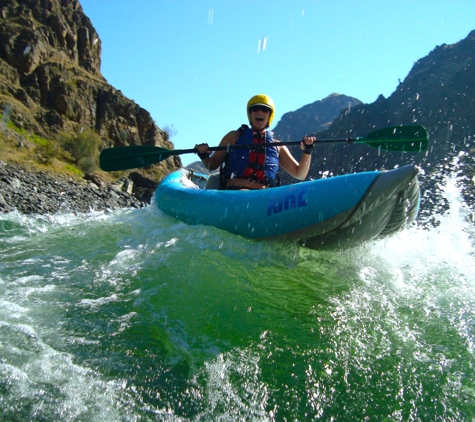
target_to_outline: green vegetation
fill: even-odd
[[[82,173],[77,167],[70,164],[66,164],[64,168],[69,172],[78,176],[81,177],[83,176]]]
[[[80,178],[86,173],[92,173],[98,169],[98,159],[101,140],[97,134],[91,131],[84,130],[76,135],[62,135],[56,140],[47,139],[37,135],[28,133],[25,129],[17,126],[9,119],[9,114],[0,114],[0,159],[17,163],[28,163],[43,170],[49,170],[60,173],[65,173]]]
[[[44,138],[35,134],[31,134],[23,128],[16,126],[9,118],[9,113],[0,114],[0,160],[16,164],[23,164],[35,169],[64,175],[78,179],[82,179],[85,173],[98,173],[105,181],[114,181],[129,175],[129,171],[104,172],[98,167],[101,138],[95,132],[88,130],[83,130],[79,133],[73,135],[64,133],[54,140]],[[153,180],[161,181],[168,173],[161,167],[153,167],[140,169],[140,173]]]
[[[100,137],[95,133],[88,131],[81,131],[80,133],[74,136],[63,136],[60,140],[60,144],[64,151],[68,153],[71,158],[72,162],[76,164],[84,173],[92,173],[97,169],[98,165],[99,148],[101,141]]]

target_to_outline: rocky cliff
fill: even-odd
[[[372,170],[414,163],[422,169],[421,176],[424,189],[428,192],[437,186],[448,172],[455,174],[460,178],[467,203],[475,204],[475,162],[474,158],[475,148],[474,138],[475,130],[475,31],[472,31],[466,38],[455,44],[438,46],[426,56],[416,62],[410,72],[389,98],[379,97],[374,103],[357,105],[345,110],[329,125],[328,129],[317,133],[319,139],[364,136],[377,129],[395,125],[420,124],[426,127],[429,133],[429,150],[419,154],[406,154],[386,152],[365,145],[327,144],[320,145],[315,149],[310,176],[318,179],[325,174],[344,174],[349,172]],[[283,173],[282,179],[287,183],[292,181]],[[298,149],[294,149],[295,156],[300,156]],[[301,133],[306,129],[302,126]]]
[[[455,44],[438,46],[425,57],[417,61],[408,75],[389,98],[379,97],[377,101],[371,104],[364,104],[353,108],[351,113],[343,114],[333,122],[327,133],[330,136],[363,136],[376,128],[387,126],[416,123],[424,126],[429,130],[431,147],[429,153],[425,155],[423,162],[438,163],[453,155],[454,151],[471,145],[471,141],[475,132],[475,64],[473,60],[475,51],[475,31],[472,31],[466,38]]]
[[[356,106],[363,103],[357,99],[344,95],[334,93],[321,100],[315,101],[313,104],[306,105],[295,111],[285,113],[273,130],[276,138],[282,141],[293,141],[301,139],[305,135],[312,133],[320,132],[328,129],[334,120],[343,110],[347,113]]]
[[[0,0],[0,107],[4,110],[6,106],[11,113],[10,118],[16,126],[49,139],[54,139],[60,135],[78,133],[85,129],[96,132],[101,138],[101,147],[147,144],[173,148],[167,134],[157,126],[148,112],[106,82],[100,71],[101,57],[101,41],[89,18],[84,13],[78,0]],[[181,162],[178,156],[161,163],[162,172],[166,173],[180,166]]]

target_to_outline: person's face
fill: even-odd
[[[270,117],[271,109],[264,106],[257,105],[250,107],[251,124],[255,129],[262,130],[266,128]]]

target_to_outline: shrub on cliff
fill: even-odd
[[[97,168],[98,162],[99,148],[101,141],[100,137],[95,133],[87,131],[83,131],[75,136],[63,136],[60,141],[61,146],[69,155],[72,161],[85,173],[93,173]]]

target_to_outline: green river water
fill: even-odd
[[[463,204],[454,181],[448,180],[444,190],[451,210],[436,216],[437,226],[424,228],[420,222],[394,237],[347,251],[323,252],[269,242],[254,242],[208,227],[186,225],[161,214],[153,206],[143,209],[81,215],[23,216],[16,213],[0,216],[0,421],[242,421],[475,421],[475,268],[473,216]]]

